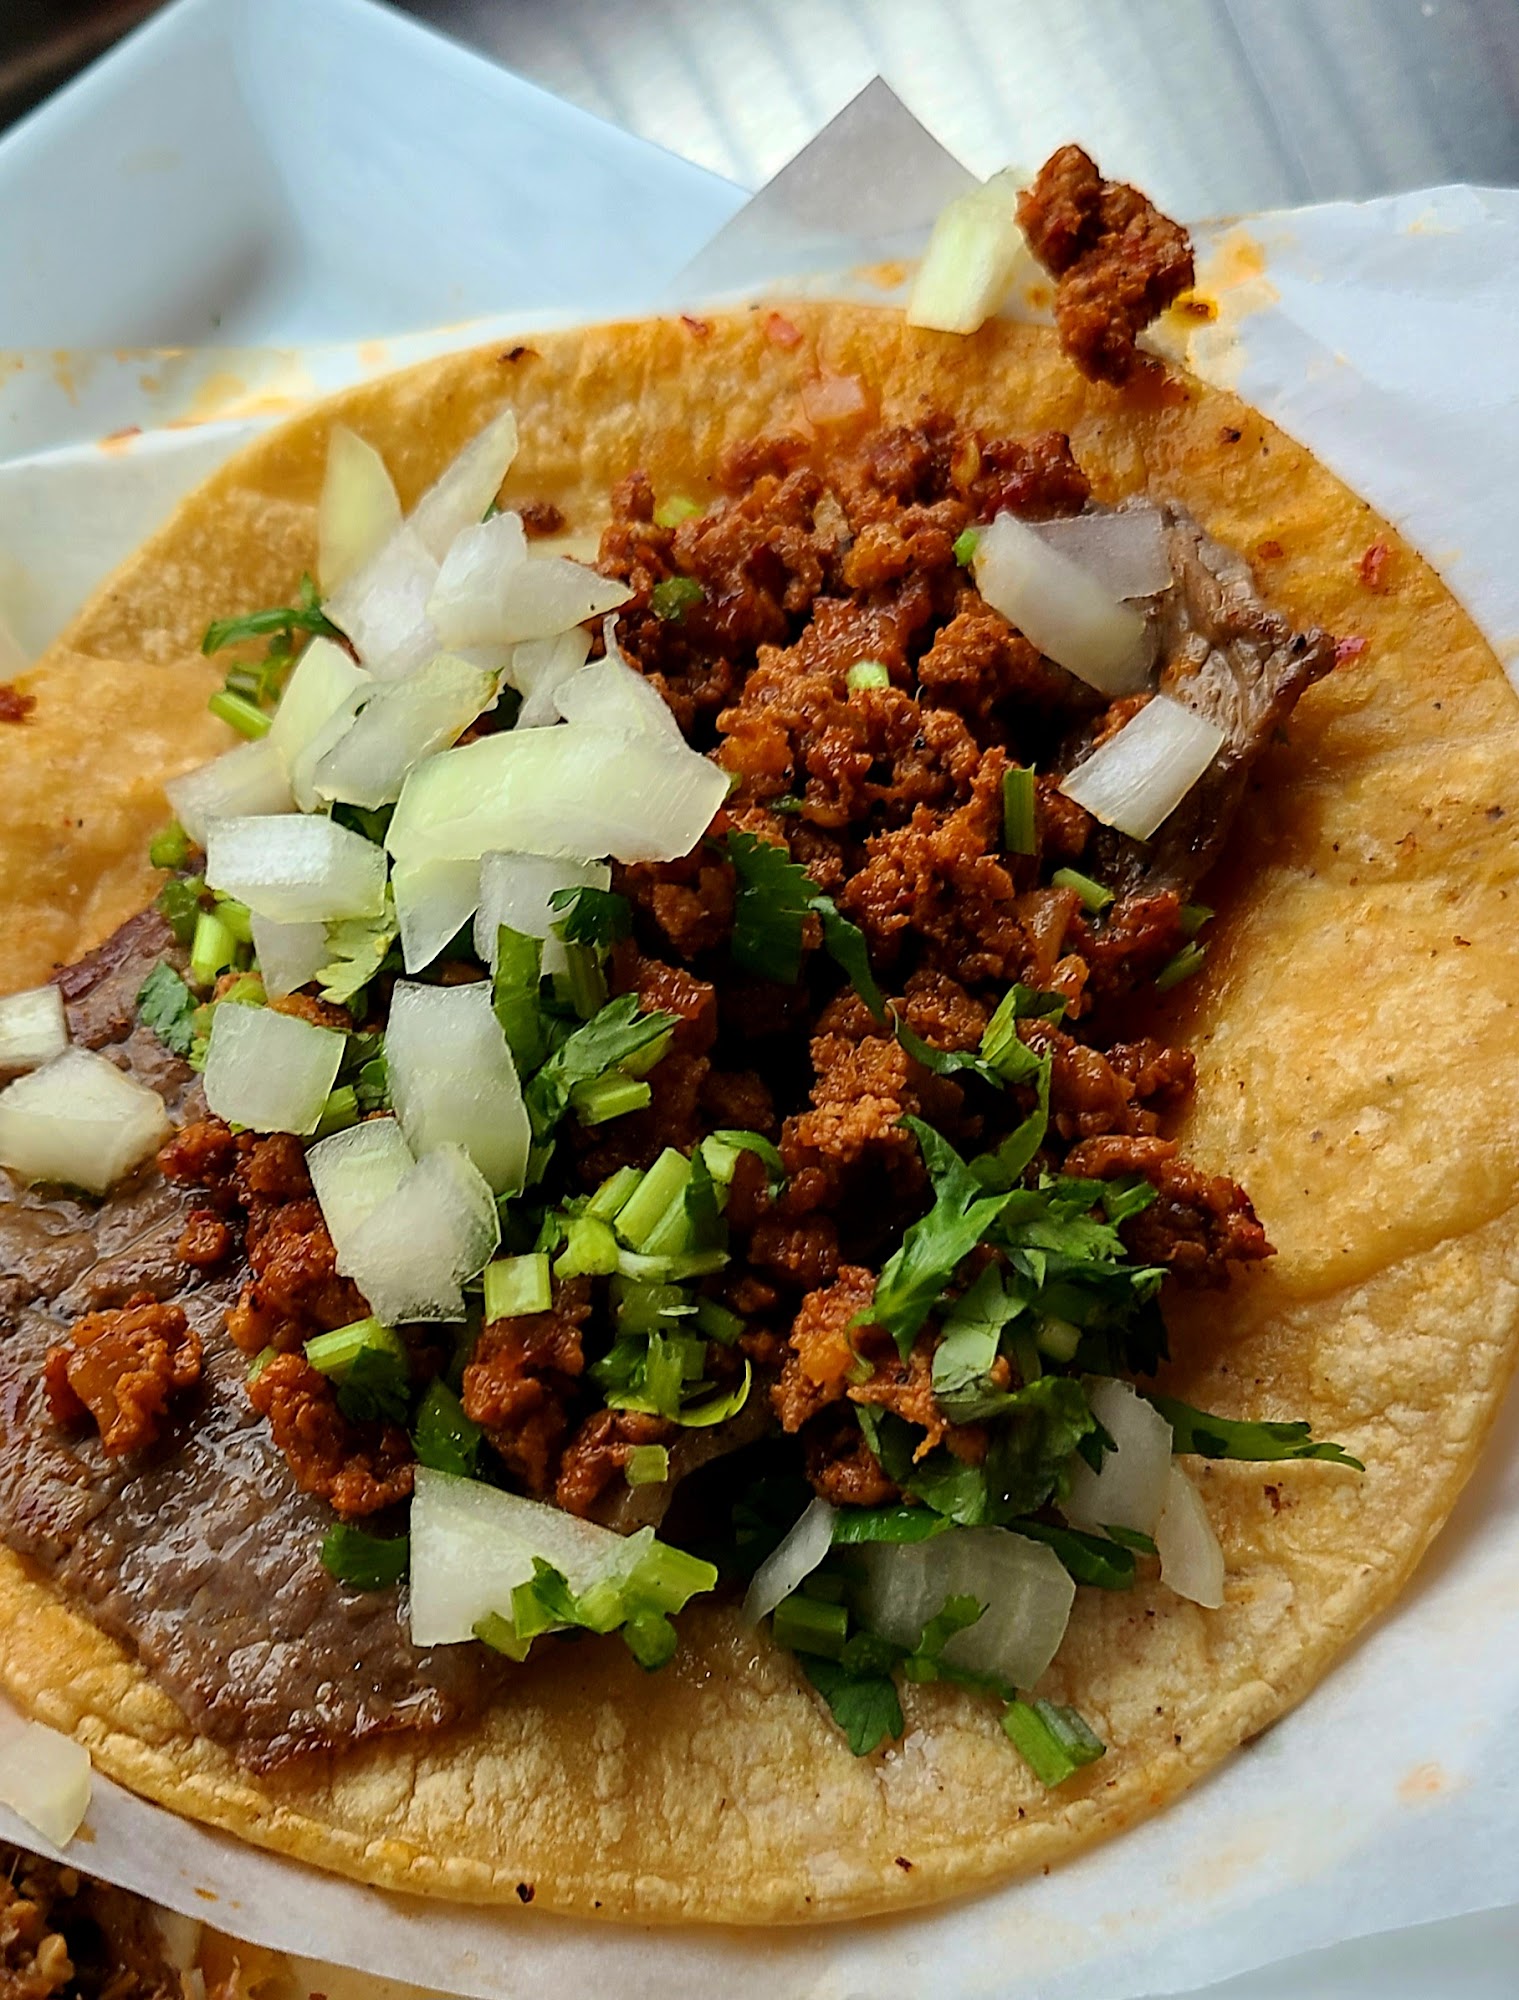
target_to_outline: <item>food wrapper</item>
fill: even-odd
[[[1514,1903],[1519,1806],[1519,1402],[1511,1397],[1453,1517],[1394,1610],[1361,1638],[1306,1702],[1166,1812],[1068,1865],[949,1908],[848,1925],[783,1930],[612,1928],[521,1910],[487,1911],[381,1894],[261,1853],[168,1815],[102,1780],[72,1858],[79,1866],[254,1942],[484,2000],[595,1990],[613,1970],[623,2000],[723,1991],[731,2000],[874,1999],[1124,2000],[1190,1990],[1331,1942]],[[1197,226],[1199,289],[1219,311],[1179,341],[1189,366],[1261,407],[1388,516],[1441,573],[1519,682],[1519,355],[1519,192],[1455,187]],[[461,343],[530,329],[530,315],[514,310],[497,321],[346,348],[191,355],[0,358],[0,434],[18,456],[0,469],[0,607],[25,650],[40,649],[93,582],[239,441],[316,393]],[[918,247],[939,204],[970,179],[877,83],[736,217],[685,274],[671,274],[649,305],[693,307],[802,274],[807,287],[886,297],[881,261]],[[37,1837],[0,1809],[0,1835],[37,1847]]]

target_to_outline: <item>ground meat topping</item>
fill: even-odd
[[[66,1343],[48,1350],[43,1380],[53,1421],[65,1427],[90,1419],[96,1424],[104,1451],[114,1457],[144,1449],[155,1441],[172,1396],[193,1388],[201,1378],[202,1346],[181,1308],[142,1294],[118,1310],[88,1313],[76,1322]]]
[[[343,1519],[361,1518],[380,1511],[411,1495],[414,1469],[410,1439],[399,1424],[354,1424],[341,1413],[334,1383],[296,1353],[279,1353],[253,1374],[246,1390],[250,1401],[269,1421],[274,1438],[301,1489],[322,1496]]]
[[[462,1401],[466,1415],[485,1429],[488,1441],[514,1476],[535,1496],[545,1497],[553,1490],[560,1453],[570,1427],[569,1406],[585,1364],[581,1330],[590,1312],[589,1285],[582,1278],[558,1285],[551,1311],[486,1323],[463,1372]]]
[[[571,1513],[587,1517],[615,1479],[624,1473],[635,1449],[648,1445],[667,1444],[679,1435],[677,1426],[663,1418],[636,1412],[604,1409],[585,1419],[564,1451],[554,1489],[554,1503]]]
[[[1095,164],[1080,147],[1068,144],[1048,159],[1032,186],[1019,196],[1018,219],[1036,256],[1057,280],[1055,314],[1063,348],[1088,377],[1121,385],[1142,362],[1135,345],[1137,335],[1195,280],[1191,246],[1186,231],[1160,213],[1142,193],[1127,184],[1102,180]]]

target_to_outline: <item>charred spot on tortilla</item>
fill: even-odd
[[[1400,1178],[1363,1216],[1328,1063],[1292,1084],[1305,1047],[1356,1073],[1375,1043],[1326,1025],[1311,960],[1343,931],[1381,821],[1362,774],[1417,618],[1442,622],[1444,708],[1478,713],[1497,669],[1427,571],[1298,448],[1270,433],[1273,489],[1225,450],[1262,421],[1197,384],[1125,397],[1139,331],[1191,278],[1184,233],[1067,148],[1022,203],[1081,381],[1042,329],[990,325],[974,345],[918,335],[886,311],[806,305],[546,338],[510,416],[489,354],[432,364],[397,385],[395,436],[366,405],[337,537],[361,581],[319,590],[309,453],[263,444],[158,544],[94,617],[182,618],[271,641],[221,707],[247,744],[174,788],[186,825],[155,838],[161,904],[58,978],[71,1040],[169,1107],[174,1136],[97,1199],[38,1182],[0,1205],[0,1539],[0,1618],[55,1614],[98,1670],[118,1770],[161,1797],[372,1880],[640,1915],[838,1914],[950,1893],[1133,1817],[1277,1713],[1407,1567],[1460,1480],[1340,1388],[1373,1323],[1401,1341]],[[840,1801],[849,1885],[820,1890],[798,1818],[823,1768]],[[872,1788],[897,1739],[943,1745],[956,1779],[905,1809]],[[1514,1353],[1511,1324],[1457,1358],[1438,1395],[1489,1408]],[[1421,1017],[1412,1089],[1455,1072],[1441,1017],[1401,984],[1377,1031]],[[593,569],[529,546],[565,522],[605,522]],[[1297,1552],[1340,1535],[1357,1585],[1332,1600]],[[1317,1231],[1355,1265],[1369,1305],[1316,1276]],[[269,562],[259,522],[285,478],[291,543]],[[1292,527],[1280,599],[1249,568]],[[1301,1612],[1269,1637],[1250,1608],[1287,1588]],[[22,1159],[71,1159],[13,1125]],[[633,380],[665,384],[647,411],[622,399]],[[1480,1005],[1482,953],[1455,953]],[[1343,696],[1330,667],[1373,655]],[[1401,848],[1390,881],[1438,864]]]

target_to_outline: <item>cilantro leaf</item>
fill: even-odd
[[[620,894],[587,885],[575,885],[552,892],[549,901],[550,909],[563,914],[552,928],[565,943],[605,947],[628,936],[632,927],[632,912],[628,900]]]
[[[876,1508],[845,1506],[840,1508],[834,1524],[833,1545],[837,1547],[873,1542],[914,1543],[944,1532],[949,1524],[945,1518],[927,1507],[895,1505]]]
[[[819,894],[812,897],[811,906],[821,920],[824,947],[849,980],[852,986],[877,1021],[884,1023],[888,1017],[885,1000],[871,970],[864,934],[858,926],[841,916],[831,898]]]
[[[909,1680],[920,1682],[939,1679],[944,1670],[943,1651],[950,1640],[980,1621],[987,1607],[973,1595],[961,1594],[948,1597],[938,1613],[925,1623],[918,1642],[903,1662],[903,1672]]]
[[[548,1052],[547,1028],[540,1000],[542,942],[503,925],[498,928],[496,966],[492,986],[492,1006],[520,1074],[525,1076],[540,1066]]]
[[[816,892],[810,878],[783,847],[745,832],[730,831],[727,836],[728,853],[738,878],[731,949],[735,963],[750,973],[785,984],[794,984],[800,976],[804,922]]]
[[[944,1318],[942,1337],[932,1360],[932,1385],[935,1398],[952,1422],[968,1424],[997,1411],[1006,1392],[993,1388],[987,1379],[999,1353],[1003,1329],[1024,1310],[1023,1302],[1007,1293],[998,1266],[990,1263]]]
[[[195,875],[186,877],[173,877],[165,882],[156,900],[156,906],[165,919],[179,944],[186,945],[191,943],[201,910],[201,899],[205,886],[202,877]]]
[[[413,1435],[417,1461],[426,1467],[466,1478],[475,1477],[484,1431],[466,1416],[459,1398],[440,1377],[429,1386],[418,1410]]]
[[[379,1537],[340,1521],[330,1529],[322,1542],[320,1554],[323,1565],[338,1581],[358,1590],[367,1591],[385,1589],[397,1583],[406,1571],[409,1559],[409,1539],[405,1536],[390,1538]]]
[[[382,969],[396,939],[398,928],[392,891],[387,884],[383,911],[378,917],[340,920],[327,925],[327,945],[333,960],[314,975],[323,998],[336,1005],[351,1006]]]
[[[1312,1440],[1310,1424],[1305,1421],[1241,1421],[1214,1416],[1171,1398],[1157,1395],[1149,1399],[1173,1427],[1173,1450],[1178,1453],[1194,1453],[1208,1458],[1259,1461],[1318,1459],[1364,1471],[1364,1465],[1336,1443]]]
[[[352,1422],[361,1423],[381,1421],[405,1425],[409,1415],[410,1394],[408,1363],[401,1355],[384,1349],[366,1346],[359,1351],[336,1388],[339,1411]]]
[[[1005,1194],[989,1194],[945,1139],[922,1121],[908,1116],[899,1121],[916,1135],[935,1190],[934,1207],[907,1230],[900,1245],[882,1268],[873,1301],[864,1318],[889,1329],[904,1359],[923,1323],[963,1259],[980,1243],[1007,1203]]]
[[[855,1413],[870,1447],[893,1484],[937,1513],[963,1526],[1002,1525],[1036,1510],[1065,1492],[1072,1455],[1096,1425],[1082,1385],[1071,1377],[1045,1376],[1006,1393],[993,1421],[986,1457],[980,1465],[967,1465],[941,1445],[917,1459],[922,1433],[893,1413],[858,1404]]]
[[[657,1011],[643,1013],[637,994],[625,994],[613,1000],[571,1034],[542,1065],[524,1093],[536,1140],[544,1143],[567,1110],[575,1086],[595,1080],[647,1050],[677,1025],[674,1015]]]
[[[897,1040],[912,1058],[934,1074],[943,1077],[961,1074],[971,1074],[999,1089],[1003,1088],[1004,1078],[977,1054],[963,1051],[940,1050],[927,1043],[913,1031],[899,1011],[893,1016],[893,1030]]]
[[[888,1741],[899,1739],[905,1726],[898,1693],[889,1671],[856,1668],[811,1654],[795,1655],[810,1682],[827,1704],[855,1756],[868,1756]]]
[[[1051,1546],[1075,1582],[1112,1590],[1131,1588],[1135,1580],[1136,1566],[1132,1550],[1104,1537],[1036,1520],[1018,1519],[1010,1524],[1018,1533]]]
[[[205,632],[201,650],[207,657],[230,645],[251,639],[284,636],[287,652],[293,643],[293,634],[298,631],[326,636],[342,642],[344,635],[322,610],[316,586],[309,574],[302,575],[296,604],[265,609],[241,616],[212,622]]]
[[[176,1056],[188,1057],[194,1039],[193,1016],[199,1003],[180,974],[162,960],[150,972],[137,994],[137,1007],[140,1018]]]

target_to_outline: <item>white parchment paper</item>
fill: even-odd
[[[1519,1401],[1511,1398],[1476,1476],[1401,1604],[1360,1642],[1310,1700],[1167,1813],[1056,1873],[923,1916],[803,1931],[609,1929],[527,1911],[479,1912],[366,1891],[208,1834],[100,1782],[78,1861],[92,1871],[253,1940],[485,2000],[533,2000],[548,1985],[579,1994],[614,1977],[622,2000],[723,1993],[734,2000],[1119,1999],[1191,1990],[1328,1942],[1519,1902],[1519,1768],[1511,1753],[1519,1726]],[[1436,564],[1515,674],[1519,644],[1519,352],[1519,193],[1454,187],[1360,205],[1339,204],[1198,229],[1202,288],[1220,297],[1220,319],[1193,339],[1188,359],[1205,376],[1240,390],[1368,497]],[[890,172],[898,203],[889,236],[922,226],[958,172],[906,114],[876,94],[850,128],[823,134],[771,201],[761,195],[689,275],[686,302],[787,269],[785,244],[798,242],[797,269],[882,239],[867,193]],[[57,509],[89,483],[101,525],[94,552],[102,567],[153,523],[178,475],[137,472],[135,487],[75,431],[73,442],[0,469],[0,552],[28,512],[45,516],[0,572],[0,593],[33,631],[61,618],[91,578],[56,566]],[[205,398],[229,429],[189,451],[196,477],[235,440],[317,390],[497,329],[486,325],[368,349],[248,358],[232,415]],[[917,213],[897,165],[915,159],[928,195]],[[115,421],[155,423],[156,392],[138,392],[138,415]],[[0,1836],[39,1843],[0,1808]],[[159,458],[164,447],[145,436],[121,456]]]

